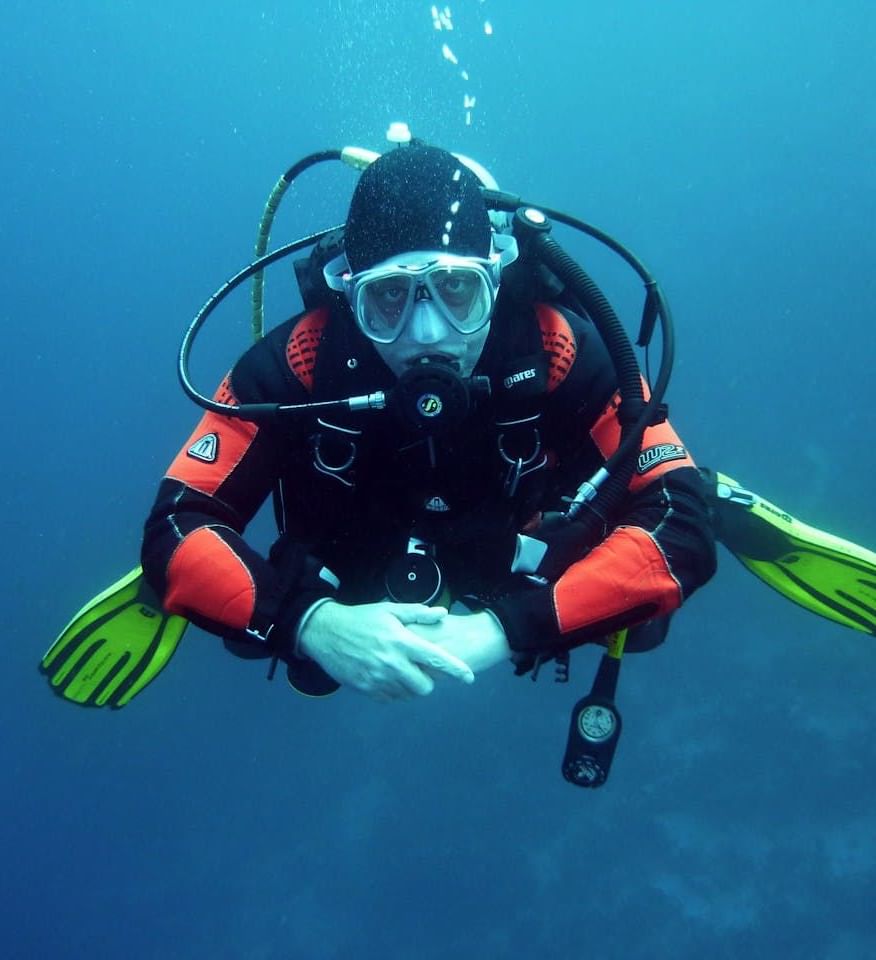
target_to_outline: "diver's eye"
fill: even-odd
[[[442,299],[452,305],[461,305],[469,302],[476,293],[480,284],[479,278],[474,274],[468,271],[452,271],[444,274],[440,274],[434,278],[435,286]]]
[[[406,292],[406,287],[396,281],[386,281],[376,285],[373,294],[382,304],[389,305],[397,304],[404,299]]]
[[[367,296],[374,306],[386,315],[391,315],[401,310],[405,305],[410,287],[402,278],[386,278],[385,280],[375,281],[368,285]]]

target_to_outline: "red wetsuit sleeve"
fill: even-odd
[[[683,598],[682,589],[653,534],[638,527],[622,527],[617,529],[585,558],[575,563],[562,575],[553,588],[556,622],[561,635],[602,622],[609,621],[624,613],[640,614],[642,620],[669,613],[681,605]]]
[[[557,626],[562,635],[598,624],[611,623],[626,615],[633,622],[667,614],[678,608],[698,583],[684,571],[672,569],[674,552],[668,548],[674,541],[675,509],[672,500],[673,483],[661,482],[675,471],[688,468],[689,480],[696,483],[694,462],[669,421],[646,428],[629,488],[629,506],[611,533],[586,556],[569,566],[553,586],[553,601]],[[620,443],[619,396],[615,395],[589,432],[605,461],[615,452]]]
[[[715,547],[699,471],[685,467],[668,471],[629,500],[629,507],[608,536],[582,557],[569,563],[557,577],[538,587],[528,581],[488,604],[501,620],[513,650],[543,652],[570,648],[588,641],[599,640],[608,633],[673,612],[713,575],[715,568]],[[537,528],[530,535],[538,537]]]
[[[715,568],[715,548],[702,481],[689,454],[668,421],[646,429],[625,507],[607,536],[590,551],[573,558],[541,588],[529,583],[491,605],[501,620],[513,649],[526,651],[560,649],[601,638],[609,632],[670,613],[712,576]],[[617,396],[612,399],[590,430],[591,439],[606,460],[616,450],[620,439]],[[538,527],[526,534],[538,539]]]
[[[144,572],[170,612],[177,613],[224,637],[248,629],[264,635],[280,616],[331,592],[330,580],[320,579],[320,567],[295,545],[284,545],[282,563],[267,560],[243,539],[245,528],[276,485],[281,469],[281,453],[291,442],[288,431],[207,411],[172,462],[162,482],[145,530],[142,554]],[[303,316],[289,331],[279,329],[247,354],[217,391],[215,399],[226,404],[239,402],[232,384],[243,383],[245,396],[251,401],[300,402],[306,399],[315,346],[326,318],[321,314]]]
[[[146,525],[143,555],[144,569],[163,597],[166,609],[214,629],[244,630],[252,621],[259,592],[271,592],[274,578],[267,562],[246,544],[242,537],[244,529],[269,492],[276,469],[271,463],[269,438],[260,436],[260,429],[256,424],[207,412],[171,464],[160,487],[156,503]],[[235,402],[227,379],[215,394],[219,402]]]

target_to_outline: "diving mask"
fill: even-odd
[[[488,323],[497,297],[502,269],[518,257],[517,241],[511,235],[493,234],[491,254],[486,258],[469,257],[435,251],[410,253],[390,259],[357,274],[351,273],[345,254],[333,259],[324,267],[324,276],[329,288],[344,293],[361,332],[375,343],[390,344],[399,338],[420,300],[429,300],[452,328],[462,335],[476,334]]]

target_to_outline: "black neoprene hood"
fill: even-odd
[[[449,152],[431,146],[412,145],[396,148],[376,160],[362,174],[353,195],[345,228],[345,250],[350,267],[355,274],[395,255],[417,250],[441,250],[465,256],[487,257],[491,249],[491,224],[476,176]]]

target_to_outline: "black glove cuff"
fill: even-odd
[[[251,638],[262,641],[270,653],[286,661],[293,657],[296,632],[301,618],[309,607],[319,599],[335,595],[337,582],[321,561],[307,552],[307,545],[282,536],[271,549],[269,560],[276,577],[273,589],[258,598],[249,631]]]
[[[560,645],[560,635],[554,612],[551,585],[537,586],[490,600],[485,604],[501,623],[512,651],[517,652],[545,652]]]

